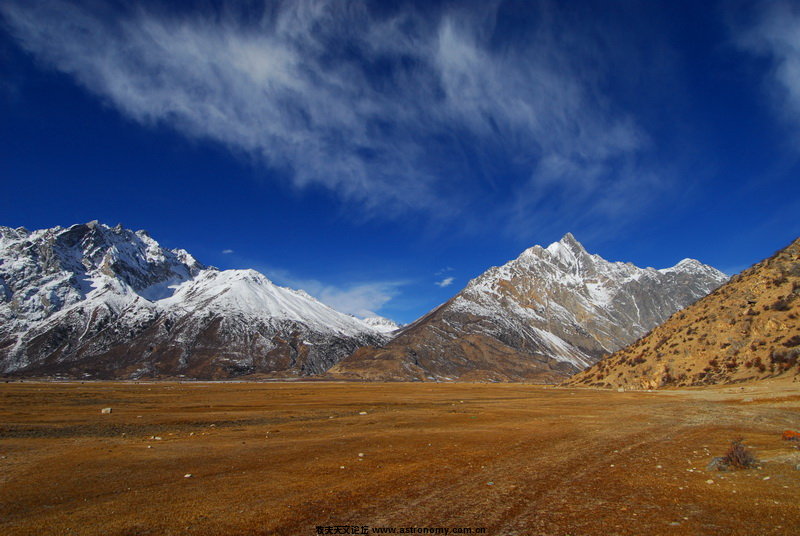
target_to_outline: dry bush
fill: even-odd
[[[794,348],[785,350],[779,349],[773,349],[770,356],[772,363],[779,363],[787,365],[785,369],[790,368],[796,364],[800,355],[800,348]]]
[[[743,444],[743,438],[739,438],[732,442],[724,458],[724,462],[730,467],[737,469],[744,469],[752,467],[757,464],[757,460],[747,448]]]
[[[796,335],[783,342],[783,346],[788,347],[793,347],[800,346],[800,335]]]

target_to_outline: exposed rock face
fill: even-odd
[[[472,281],[452,299],[405,329],[383,348],[363,348],[331,369],[330,373],[344,377],[393,380],[462,379],[525,380],[543,382],[559,381],[597,361],[601,356],[625,346],[674,313],[719,286],[727,277],[720,272],[695,260],[685,259],[672,268],[660,270],[639,268],[629,263],[609,262],[596,255],[590,255],[570,233],[546,248],[534,246],[503,266],[492,268]]]
[[[800,372],[800,238],[785,249],[735,276],[726,284],[691,306],[673,316],[646,336],[570,379],[568,385],[646,389],[675,386],[718,384],[783,377],[797,379]]]
[[[362,345],[384,343],[387,337],[356,318],[335,311],[303,292],[276,286],[261,274],[251,270],[221,271],[201,265],[186,251],[164,249],[144,231],[133,232],[118,226],[113,228],[94,222],[83,225],[34,231],[0,227],[0,371],[10,374],[48,375],[59,374],[76,377],[117,378],[182,375],[199,378],[226,377],[252,373],[303,375],[321,373]]]

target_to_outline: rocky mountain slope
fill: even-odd
[[[201,378],[219,378],[253,373],[300,375],[321,373],[362,345],[384,343],[388,336],[368,324],[327,307],[304,292],[280,287],[253,270],[219,270],[201,265],[187,251],[164,249],[144,231],[135,231],[93,223],[33,231],[0,227],[0,372],[8,374],[53,375],[100,378],[120,378],[182,375]]]
[[[610,262],[590,253],[569,233],[561,240],[545,248],[534,246],[503,266],[492,268],[472,281],[452,299],[401,331],[399,335],[383,347],[362,348],[332,368],[330,373],[339,377],[390,380],[471,379],[526,380],[544,382],[559,381],[591,365],[603,355],[625,346],[677,311],[713,290],[727,279],[724,274],[695,260],[686,259],[668,269],[639,268],[630,263]]]
[[[797,377],[800,373],[800,237],[782,251],[735,276],[726,284],[693,305],[678,313],[644,337],[569,380],[568,385],[645,389],[676,386],[719,384],[779,377]]]

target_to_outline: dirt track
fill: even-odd
[[[796,534],[800,523],[800,451],[779,438],[783,429],[800,428],[800,390],[797,386],[733,388],[701,391],[623,393],[560,389],[514,384],[357,384],[333,383],[232,384],[0,384],[0,534],[263,534],[314,535],[318,526],[349,525],[376,527],[486,527],[486,535],[614,535]],[[763,462],[761,470],[707,473],[705,465],[739,435]],[[102,416],[99,409],[110,406],[114,413]]]

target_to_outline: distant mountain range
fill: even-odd
[[[492,268],[473,280],[450,300],[404,329],[383,347],[362,348],[329,370],[333,376],[377,380],[524,380],[540,382],[559,381],[591,365],[603,356],[629,344],[679,310],[712,291],[728,279],[723,273],[696,260],[686,259],[667,269],[639,268],[630,263],[610,262],[589,253],[570,233],[546,248],[534,246],[503,266]]]
[[[639,268],[629,263],[610,262],[590,253],[570,234],[546,248],[534,246],[503,266],[488,269],[447,302],[410,325],[402,328],[384,317],[361,319],[332,310],[303,291],[279,287],[254,270],[220,270],[202,265],[186,251],[162,248],[147,232],[91,223],[33,231],[0,227],[0,371],[5,374],[89,378],[189,377],[193,378],[266,377],[293,377],[323,374],[342,379],[559,381],[595,363],[600,357],[624,347],[684,307],[713,290],[726,280],[724,273],[689,258],[668,269]]]
[[[163,249],[148,233],[93,223],[33,231],[0,227],[0,371],[4,373],[99,378],[173,377],[222,378],[247,374],[298,376],[321,373],[362,345],[385,343],[393,325],[378,318],[366,322],[334,310],[303,292],[278,286],[254,270],[220,270],[200,264],[187,251]]]
[[[800,238],[776,254],[733,277],[728,283],[669,319],[646,336],[570,379],[568,385],[614,388],[652,389],[664,387],[718,384],[781,378],[800,380]]]

